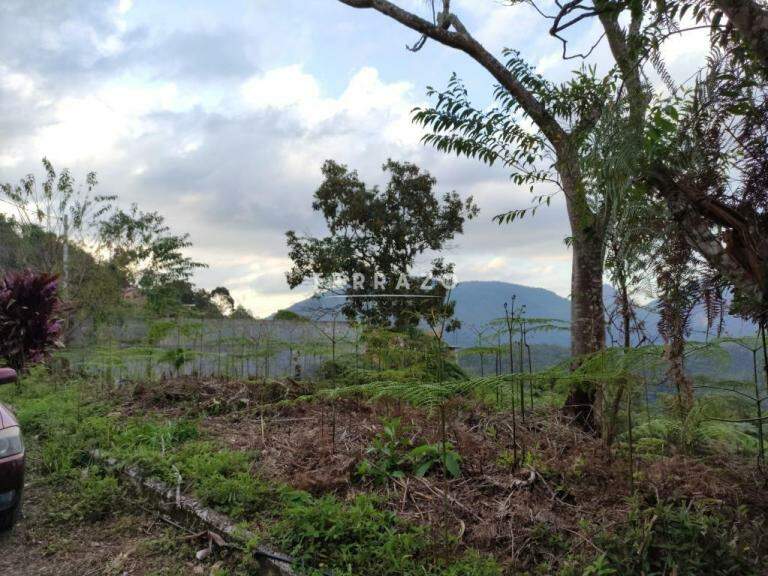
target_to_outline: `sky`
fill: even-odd
[[[563,241],[569,230],[561,197],[531,219],[503,227],[492,222],[493,215],[530,204],[530,192],[511,183],[505,169],[445,155],[421,144],[422,130],[410,122],[412,108],[427,105],[426,87],[443,88],[454,71],[465,81],[477,106],[489,106],[494,83],[484,70],[465,55],[429,41],[418,54],[405,49],[418,35],[373,11],[352,9],[334,0],[7,0],[0,2],[0,182],[16,182],[29,172],[41,176],[43,155],[58,169],[68,168],[81,183],[89,171],[98,172],[98,193],[117,195],[124,208],[135,202],[143,211],[160,211],[175,232],[188,232],[194,245],[188,254],[210,265],[194,277],[200,287],[228,286],[237,301],[262,317],[309,295],[311,287],[290,291],[284,273],[290,268],[284,232],[323,235],[323,219],[311,211],[312,195],[321,181],[320,166],[329,158],[358,170],[362,179],[372,185],[386,182],[380,166],[389,158],[416,163],[437,178],[439,192],[456,190],[463,198],[473,195],[482,212],[443,253],[456,264],[457,280],[500,280],[546,288],[568,297],[570,280],[570,254]],[[453,8],[473,35],[499,56],[505,47],[514,48],[550,80],[563,81],[581,62],[561,60],[561,44],[547,34],[548,22],[526,5],[507,6],[500,0],[454,0]],[[675,77],[698,65],[707,48],[701,37],[672,38],[663,51]],[[598,37],[595,21],[573,29],[569,47],[582,50]],[[590,59],[603,70],[611,63],[604,42]],[[401,0],[399,5],[427,16],[425,0]]]

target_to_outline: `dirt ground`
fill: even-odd
[[[442,435],[438,415],[393,402],[340,399],[333,402],[306,401],[263,408],[263,403],[304,391],[255,389],[248,383],[181,380],[123,390],[122,411],[127,415],[158,413],[166,417],[201,416],[201,427],[224,446],[254,453],[254,475],[319,494],[332,493],[346,499],[362,492],[379,494],[392,511],[407,520],[453,534],[460,545],[488,551],[512,568],[523,569],[581,547],[594,547],[588,525],[606,530],[626,516],[630,491],[627,461],[622,456],[610,458],[599,441],[565,422],[557,411],[541,409],[517,422],[519,467],[512,465],[512,429],[509,415],[486,411],[461,399],[446,407],[446,435],[461,457],[461,476],[453,480],[434,473],[422,479],[409,475],[378,484],[360,479],[354,472],[386,419],[400,418],[404,435],[412,445],[438,442]],[[159,515],[156,508],[128,492],[122,505],[103,519],[91,522],[66,521],[57,515],[67,487],[46,485],[35,476],[35,443],[28,448],[29,470],[23,519],[12,533],[0,538],[0,576],[100,576],[217,574],[226,559],[195,560],[195,551],[206,545],[183,527]],[[748,463],[737,460],[690,458],[680,455],[637,458],[635,487],[640,497],[689,502],[697,499],[768,509],[768,494]]]
[[[0,574],[8,576],[167,576],[208,575],[215,572],[216,562],[199,563],[195,558],[196,548],[204,547],[204,542],[192,541],[189,533],[181,527],[177,527],[150,511],[142,509],[146,504],[129,494],[121,507],[106,518],[91,522],[67,522],[55,517],[64,487],[53,487],[41,484],[34,476],[34,463],[25,489],[23,517],[12,532],[0,535]],[[34,458],[34,447],[29,452]]]
[[[255,452],[254,474],[317,494],[332,493],[347,499],[362,491],[379,493],[395,513],[408,520],[454,534],[463,545],[490,552],[506,564],[521,570],[563,552],[563,542],[568,549],[593,546],[585,521],[595,529],[606,529],[625,518],[631,491],[626,457],[609,456],[599,440],[578,430],[554,410],[541,409],[521,420],[518,414],[516,431],[520,466],[512,465],[513,432],[509,415],[493,413],[461,400],[446,407],[446,435],[461,457],[461,478],[447,479],[436,473],[420,479],[409,475],[380,485],[360,480],[354,473],[386,419],[398,417],[411,445],[438,442],[442,436],[439,416],[394,402],[339,399],[333,402],[301,402],[261,409],[264,391],[252,388],[250,384],[183,381],[166,382],[159,389],[139,389],[124,403],[125,412],[156,411],[166,415],[203,414],[202,428],[229,448]],[[682,454],[636,458],[635,488],[639,497],[687,502],[698,499],[766,509],[768,496],[752,467],[743,461],[698,457],[694,460]]]

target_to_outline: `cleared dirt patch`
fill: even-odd
[[[452,479],[435,472],[421,479],[411,474],[377,483],[359,478],[357,468],[387,419],[398,418],[409,446],[438,442],[442,438],[439,415],[394,402],[342,399],[334,401],[306,401],[287,406],[262,408],[262,399],[278,400],[302,394],[290,384],[275,384],[266,390],[252,383],[184,380],[167,382],[150,389],[142,387],[125,399],[125,412],[151,411],[168,416],[202,414],[201,428],[227,448],[256,453],[251,471],[259,477],[319,494],[332,493],[347,499],[361,492],[378,494],[392,511],[413,522],[430,527],[439,539],[451,534],[458,548],[468,546],[492,553],[507,565],[520,570],[583,548],[595,548],[591,538],[596,530],[609,528],[626,518],[630,488],[628,464],[623,456],[610,458],[598,440],[567,424],[555,410],[541,409],[521,420],[518,414],[517,438],[519,466],[514,466],[512,417],[481,408],[467,400],[453,401],[446,409],[446,435],[461,457],[461,477]],[[768,500],[758,478],[744,462],[723,459],[695,460],[676,455],[638,459],[635,484],[639,497],[679,501],[714,500],[735,507],[743,504],[765,510]]]
[[[31,486],[25,497],[25,516],[13,532],[0,538],[0,574],[32,576],[58,576],[145,575],[149,574],[164,575],[207,574],[211,570],[194,562],[194,549],[182,541],[183,533],[147,513],[124,511],[106,519],[95,522],[63,525],[50,519],[49,512],[58,499],[54,489]]]

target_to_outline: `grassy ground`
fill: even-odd
[[[153,506],[126,492],[119,482],[92,463],[87,453],[93,447],[199,498],[203,503],[226,513],[264,541],[298,558],[302,572],[342,574],[492,576],[503,574],[761,574],[760,559],[765,552],[763,511],[768,508],[763,482],[746,461],[727,453],[681,454],[648,442],[631,481],[622,449],[609,456],[598,442],[564,423],[555,412],[541,407],[519,424],[517,462],[513,449],[509,413],[494,411],[467,397],[450,401],[441,415],[402,403],[361,398],[287,400],[292,390],[251,382],[206,382],[183,380],[125,386],[108,392],[96,384],[70,378],[61,382],[39,371],[25,381],[21,392],[6,387],[1,397],[15,407],[30,443],[31,475],[27,498],[27,518],[0,549],[0,566],[29,566],[23,574],[100,574],[253,573],[253,563],[245,551],[215,554],[198,563],[193,552],[203,545],[184,531],[159,518]]]
[[[71,483],[55,482],[41,474],[39,443],[28,442],[29,465],[24,500],[24,516],[13,531],[0,537],[0,573],[30,576],[61,576],[65,575],[92,576],[179,576],[191,574],[211,574],[214,570],[195,561],[195,549],[204,545],[189,538],[187,532],[160,518],[146,501],[115,486],[114,497],[108,497],[104,490],[99,494],[73,493]]]

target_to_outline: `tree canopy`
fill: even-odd
[[[294,231],[287,231],[287,241],[293,266],[286,276],[292,289],[309,279],[317,278],[320,289],[335,291],[347,297],[342,308],[347,318],[361,318],[377,325],[414,326],[423,318],[452,314],[451,305],[443,300],[454,267],[436,254],[455,236],[462,233],[465,221],[475,216],[478,210],[471,197],[463,201],[455,191],[439,195],[435,190],[436,180],[427,172],[410,163],[389,160],[382,168],[390,179],[384,188],[366,186],[355,171],[329,159],[322,167],[323,181],[314,196],[313,209],[325,218],[329,235],[323,238],[300,236]],[[428,270],[420,274],[416,270],[420,258],[430,257]],[[337,285],[340,276],[343,286]]]

